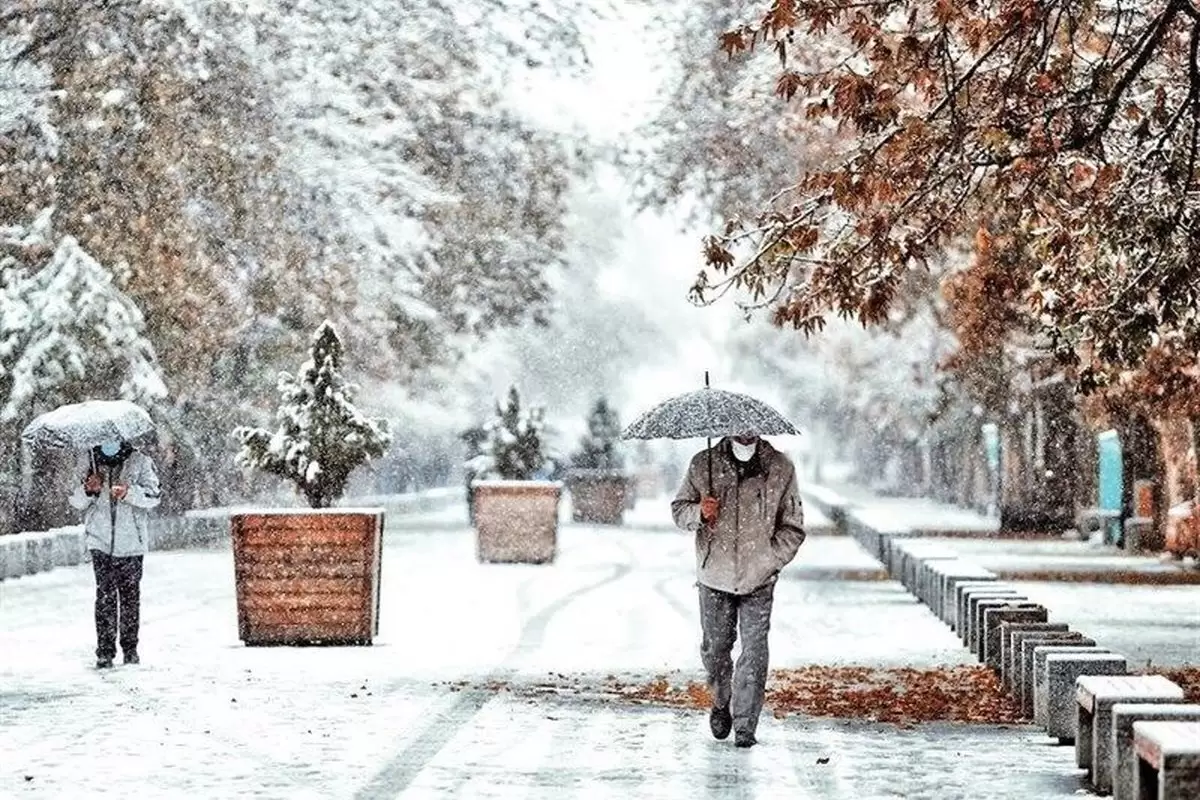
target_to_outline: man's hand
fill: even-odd
[[[86,494],[93,496],[97,495],[101,492],[103,485],[103,477],[97,473],[89,473],[84,482],[84,489]]]
[[[701,518],[704,523],[709,524],[715,522],[718,516],[720,504],[718,500],[714,497],[707,496],[702,498],[700,504]]]
[[[127,496],[128,490],[128,484],[113,484],[111,491],[111,495],[114,500],[123,500]]]

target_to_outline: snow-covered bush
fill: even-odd
[[[609,404],[606,398],[602,397],[595,402],[588,418],[588,433],[580,439],[579,448],[570,461],[575,469],[611,470],[616,471],[624,468],[624,457],[620,450],[620,441],[621,429],[618,414]]]
[[[495,417],[482,426],[482,437],[476,432],[478,454],[467,462],[466,468],[479,479],[530,480],[548,476],[554,467],[548,453],[543,408],[532,407],[525,411],[521,407],[519,392],[515,386],[510,388],[506,405],[497,403]]]
[[[278,386],[282,401],[276,414],[280,425],[274,433],[260,428],[238,427],[233,434],[242,444],[235,461],[242,467],[261,470],[291,481],[313,509],[328,507],[344,493],[348,477],[354,469],[371,459],[382,456],[392,440],[387,421],[364,417],[352,402],[356,386],[346,382],[341,373],[343,345],[333,325],[326,320],[314,335],[310,356],[297,375],[280,374]]]

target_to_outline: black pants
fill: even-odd
[[[90,550],[96,582],[95,619],[97,638],[97,659],[111,659],[115,657],[119,630],[119,639],[122,651],[127,654],[137,649],[138,644],[140,605],[140,583],[143,572],[143,556],[113,557],[97,550]]]

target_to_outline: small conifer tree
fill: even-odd
[[[333,325],[327,320],[318,329],[313,340],[310,356],[297,375],[281,373],[278,386],[282,399],[276,415],[280,426],[273,432],[259,428],[239,427],[233,433],[242,446],[235,459],[240,466],[264,471],[293,482],[312,508],[327,508],[343,495],[349,475],[359,466],[384,454],[391,441],[387,421],[364,417],[352,402],[356,388],[342,377],[343,345]]]

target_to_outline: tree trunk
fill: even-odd
[[[1073,526],[1075,488],[1078,472],[1075,460],[1076,441],[1079,428],[1073,394],[1064,381],[1048,386],[1041,393],[1042,420],[1043,428],[1041,442],[1042,449],[1038,493],[1040,509],[1045,525],[1066,528]]]

